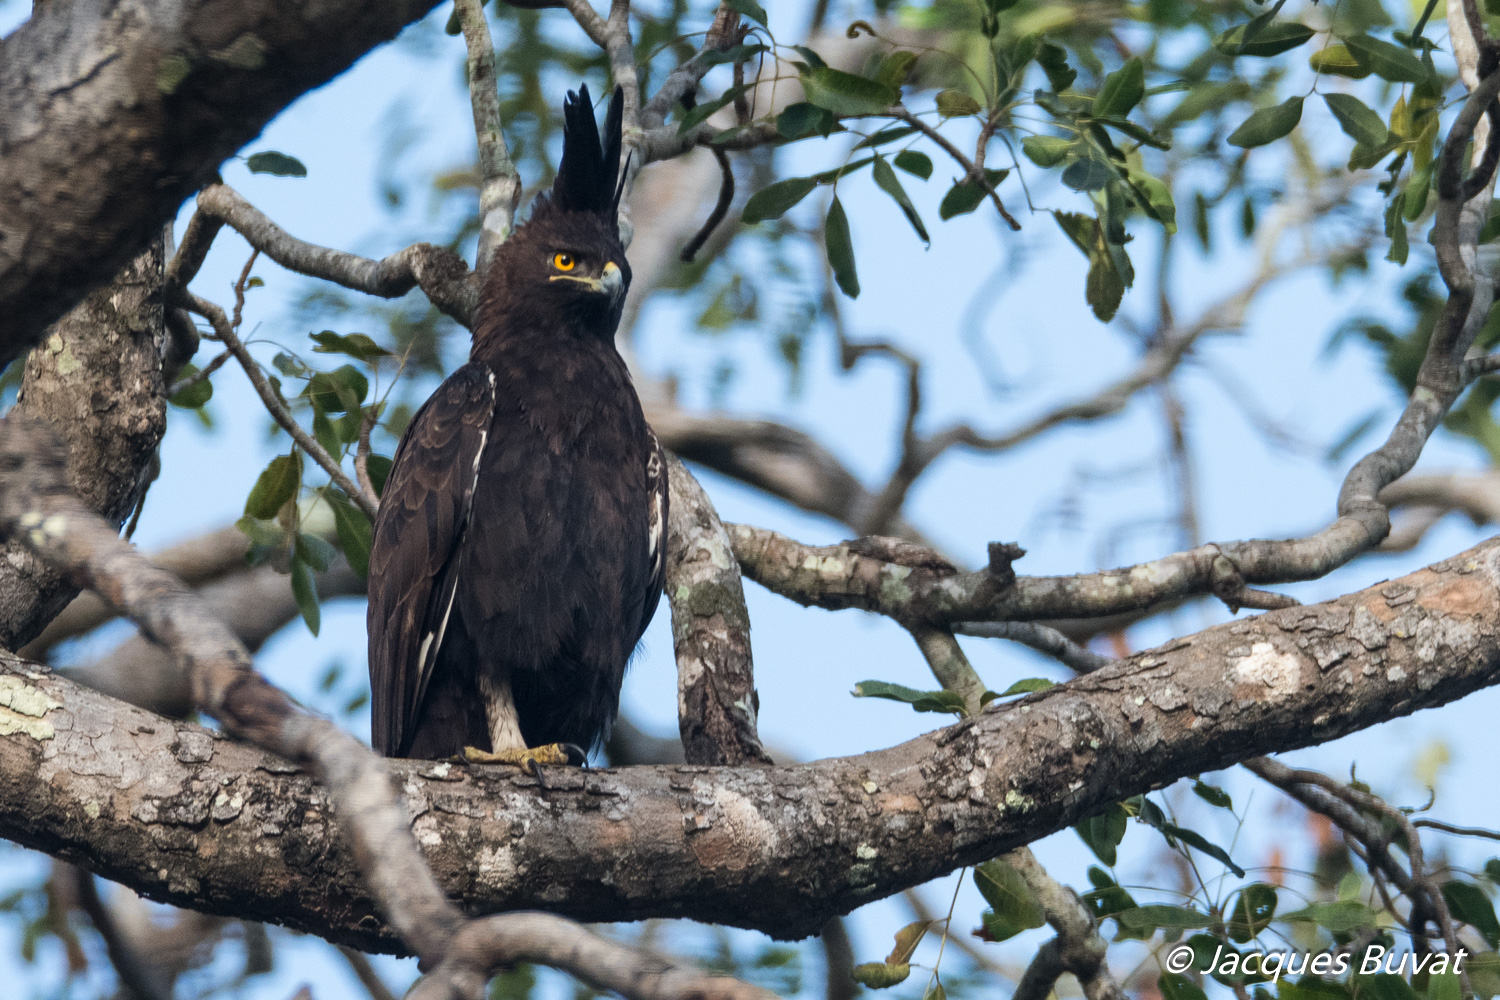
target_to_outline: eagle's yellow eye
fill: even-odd
[[[571,254],[559,252],[555,254],[552,259],[552,263],[555,268],[561,271],[570,271],[575,268],[577,261]]]

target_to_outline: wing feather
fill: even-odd
[[[368,581],[369,666],[372,695],[372,745],[386,756],[398,756],[410,740],[450,614],[460,568],[458,564],[480,464],[495,409],[494,376],[486,365],[471,362],[454,373],[415,414],[397,449],[375,522]]]

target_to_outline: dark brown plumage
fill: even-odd
[[[666,502],[665,464],[613,341],[630,275],[617,229],[622,93],[613,94],[601,145],[586,87],[566,102],[563,162],[550,194],[538,197],[530,218],[498,249],[482,291],[470,361],[451,375],[415,415],[396,452],[375,525],[369,577],[369,664],[373,697],[372,743],[385,755],[441,759],[473,747],[501,751],[557,743],[596,747],[614,720],[625,666],[655,610],[663,584]]]

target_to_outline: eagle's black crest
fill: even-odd
[[[596,124],[589,91],[585,83],[577,93],[569,92],[564,104],[564,149],[561,163],[552,187],[550,205],[560,211],[593,213],[605,216],[612,222],[616,219],[620,194],[620,167],[624,94],[621,87],[615,88],[606,116],[602,142]],[[541,202],[536,209],[545,211],[546,202]]]

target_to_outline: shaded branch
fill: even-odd
[[[739,571],[722,524],[709,498],[682,463],[670,453],[667,460],[670,491],[665,592],[671,609],[673,638],[678,669],[678,713],[682,741],[688,763],[708,765],[771,764],[757,734],[758,695],[755,688],[750,640],[750,626]]]

